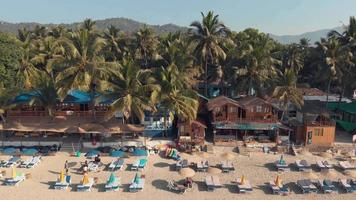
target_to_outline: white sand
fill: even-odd
[[[126,165],[122,171],[116,171],[117,176],[121,178],[123,189],[115,192],[102,192],[101,189],[109,176],[111,172],[105,171],[94,173],[90,173],[90,177],[99,177],[99,184],[93,188],[91,192],[77,192],[71,188],[66,191],[60,191],[49,189],[50,185],[58,179],[58,174],[63,168],[65,160],[78,163],[75,167],[71,168],[72,182],[74,185],[79,183],[82,177],[76,170],[80,166],[79,162],[84,161],[84,157],[78,158],[70,157],[65,153],[60,153],[55,156],[49,157],[44,157],[42,162],[35,169],[24,169],[16,168],[20,172],[31,173],[33,178],[26,180],[17,187],[13,187],[0,185],[0,200],[34,199],[43,200],[75,200],[81,199],[86,200],[103,199],[107,200],[126,199],[138,200],[161,199],[167,200],[180,199],[225,199],[230,200],[238,198],[249,199],[317,199],[340,199],[347,200],[356,199],[356,193],[352,194],[345,194],[341,191],[336,194],[310,194],[304,195],[296,188],[292,186],[292,193],[287,197],[271,195],[269,191],[265,189],[264,183],[275,179],[277,173],[273,168],[270,172],[270,165],[265,163],[271,163],[278,159],[280,155],[256,153],[250,157],[240,156],[233,161],[236,168],[236,173],[222,174],[218,175],[224,187],[213,192],[207,192],[204,180],[206,173],[198,172],[194,178],[194,190],[183,195],[177,194],[167,190],[166,185],[168,180],[178,180],[182,179],[174,169],[175,161],[164,159],[157,155],[150,156],[147,169],[143,172],[146,176],[146,183],[143,191],[136,193],[128,193],[128,185],[136,173],[128,170]],[[243,173],[254,187],[254,191],[250,194],[238,194],[235,186],[233,182],[242,175]],[[292,169],[291,172],[284,173],[282,176],[284,182],[296,181],[303,178],[301,173]],[[216,151],[216,155],[208,158],[211,164],[216,164],[221,160],[219,156],[222,151],[231,151],[227,148],[220,148]],[[307,159],[311,164],[315,164],[317,160],[322,160],[322,158],[314,156],[304,156],[303,159]],[[291,163],[298,159],[302,157],[285,156],[287,163]],[[113,158],[103,156],[102,160],[105,164],[109,163]],[[135,156],[126,160],[125,164],[130,164],[134,162]],[[0,169],[8,171],[6,176],[11,176],[11,169]],[[340,178],[346,178],[342,173],[336,171]],[[5,159],[9,156],[0,156],[0,159]],[[320,175],[320,173],[314,170],[315,174]]]

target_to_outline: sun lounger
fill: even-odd
[[[338,181],[340,186],[346,193],[350,193],[354,191],[354,190],[351,185],[351,181],[346,179],[339,179]]]
[[[129,191],[132,192],[137,192],[143,190],[145,182],[145,178],[140,177],[136,174],[134,179],[132,181],[129,187]]]
[[[247,180],[246,179],[242,185],[240,179],[242,178],[238,178],[237,180],[237,184],[238,192],[241,193],[248,193],[253,191],[253,189],[249,181]]]
[[[196,165],[196,170],[199,171],[203,171],[203,172],[207,171],[208,167],[209,169],[209,165],[208,161],[200,161],[202,162],[198,162]]]
[[[88,163],[88,170],[92,172],[95,172],[99,170],[99,164],[95,162],[92,161]]]
[[[22,161],[18,167],[23,168],[27,168],[27,167],[30,163],[32,161],[33,157],[31,157],[27,159],[23,161]]]
[[[18,186],[21,182],[25,180],[25,174],[23,173],[19,175],[14,178],[9,178],[5,179],[4,183],[6,184],[4,185],[11,186]]]
[[[232,162],[230,161],[224,161],[220,163],[220,168],[221,166],[222,171],[227,173],[231,171],[234,171],[235,169],[235,168]]]
[[[180,194],[184,194],[186,192],[190,190],[190,188],[183,185],[177,183],[173,181],[169,181],[167,187],[169,190],[177,192]]]
[[[147,159],[145,158],[140,158],[142,159],[138,159],[131,167],[131,170],[135,170],[138,171],[136,170],[144,169],[146,167],[147,163]]]
[[[351,186],[354,192],[355,190],[356,192],[356,178],[355,180],[351,179],[347,179],[348,182]]]
[[[320,188],[323,193],[328,193],[337,192],[337,188],[333,185],[331,181],[327,179],[323,180],[318,180],[317,184]]]
[[[89,183],[84,185],[82,183],[77,186],[77,191],[81,192],[82,191],[91,191],[91,189],[94,184],[94,178],[89,178]]]
[[[299,171],[303,171],[306,172],[311,171],[311,165],[305,160],[296,160],[295,163]]]
[[[277,169],[277,171],[289,171],[290,170],[288,164],[284,163],[280,163],[279,159],[278,161],[275,162],[275,165]]]
[[[186,159],[182,159],[184,160],[177,161],[176,165],[176,169],[177,171],[183,168],[187,168],[188,166],[188,160]]]
[[[272,194],[283,195],[288,195],[289,193],[288,187],[285,185],[284,185],[281,187],[277,186],[274,181],[270,181],[267,186],[271,189],[272,193]]]
[[[11,167],[12,167],[18,163],[21,162],[21,158],[16,156],[15,157],[11,157],[6,163],[4,166],[8,168]]]
[[[341,169],[346,170],[356,170],[356,166],[351,165],[348,161],[341,161],[340,160],[339,165],[341,168]]]
[[[317,161],[317,165],[320,170],[323,171],[333,170],[334,169],[332,164],[331,164],[327,161]]]
[[[120,179],[116,178],[114,182],[107,182],[105,186],[105,191],[117,191],[119,189],[120,183]]]
[[[113,171],[117,170],[121,170],[124,164],[124,159],[120,158],[116,160],[111,162],[108,167],[109,170]]]
[[[39,156],[34,156],[31,161],[26,167],[28,168],[32,168],[36,166],[40,163],[41,159],[41,157]]]
[[[55,182],[54,187],[54,189],[59,190],[65,190],[70,186],[71,182],[71,176],[67,175],[66,177],[65,175],[65,180],[62,182],[59,181]]]
[[[216,176],[209,176],[211,175],[207,176],[205,179],[205,182],[207,186],[207,190],[210,191],[212,191],[216,189],[216,188],[220,188],[222,187],[222,183],[221,185],[219,178]]]
[[[297,184],[297,185],[302,191],[302,193],[308,193],[317,192],[317,189],[315,185],[313,185],[310,179],[305,179],[303,180],[298,180],[296,184]]]

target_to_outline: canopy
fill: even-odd
[[[341,102],[339,105],[339,102],[335,103],[330,102],[327,104],[327,108],[331,110],[334,110],[339,109],[345,112],[352,114],[356,114],[356,102],[347,103],[345,102]]]
[[[100,154],[100,151],[93,149],[91,150],[89,150],[86,155],[86,157],[92,157],[96,156]]]
[[[148,156],[148,152],[146,150],[142,149],[135,149],[133,153],[133,155],[138,156]]]
[[[356,129],[356,124],[355,122],[351,122],[340,120],[335,120],[337,124],[341,127],[346,131],[349,132],[351,132]]]
[[[110,152],[110,156],[113,157],[124,157],[125,156],[125,152],[119,150],[115,150],[115,151]]]
[[[3,151],[3,154],[14,154],[17,150],[17,149],[10,147],[9,148],[5,148]]]
[[[25,155],[34,155],[38,153],[38,150],[37,150],[33,148],[28,148],[30,149],[23,149],[22,153]]]

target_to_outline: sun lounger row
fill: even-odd
[[[16,165],[21,162],[21,158],[17,156],[12,156],[8,159],[10,160],[5,161],[1,161],[0,166],[1,167],[5,167],[7,168],[12,167]]]
[[[133,164],[131,167],[131,170],[135,170],[136,171],[144,169],[146,166],[148,161],[147,158],[141,158],[139,159],[134,163]]]
[[[41,157],[39,156],[36,156],[29,158],[26,160],[21,162],[19,166],[21,168],[32,168],[36,166],[40,163],[41,159]]]

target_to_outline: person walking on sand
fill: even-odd
[[[66,159],[64,166],[64,170],[65,168],[66,173],[68,173],[69,169],[68,161]]]

